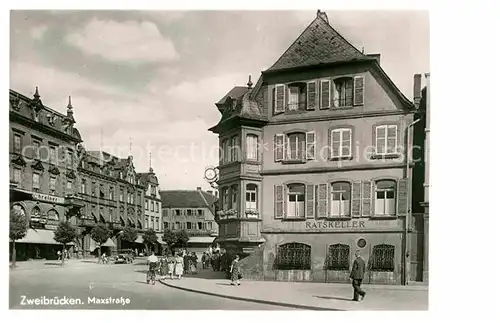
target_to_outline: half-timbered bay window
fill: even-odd
[[[349,256],[350,248],[348,245],[340,244],[329,245],[328,254],[326,268],[328,270],[345,271],[349,270],[350,262]]]
[[[331,184],[331,200],[330,207],[331,205],[330,214],[333,217],[348,217],[350,214],[351,189],[350,183],[346,182],[336,182]]]
[[[311,247],[308,245],[300,243],[287,243],[279,246],[278,245],[275,266],[276,270],[311,270]]]
[[[331,144],[331,155],[330,157],[334,159],[339,158],[348,158],[352,157],[352,128],[340,128],[331,130],[330,136],[331,136],[330,140]]]
[[[397,154],[397,125],[380,125],[375,128],[375,144],[376,148],[375,150],[377,155],[382,155]]]
[[[389,180],[382,180],[375,183],[375,215],[379,215],[388,216],[396,214],[396,210],[395,206],[396,202],[395,195],[396,184],[395,181]]]
[[[286,218],[305,218],[305,184],[291,184],[287,186],[287,203]]]
[[[258,158],[258,136],[253,134],[248,134],[246,137],[246,159],[251,160],[257,160]]]
[[[316,139],[314,130],[309,132],[297,132],[286,134],[275,134],[274,147],[275,161],[297,161],[304,162],[307,160],[315,159],[316,145]]]
[[[371,266],[370,270],[378,272],[390,272],[394,271],[394,264],[395,248],[393,245],[381,244],[373,247],[373,252],[372,257]]]

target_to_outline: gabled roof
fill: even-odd
[[[373,58],[364,55],[335,30],[328,22],[325,13],[318,11],[317,17],[311,23],[274,64],[265,72],[301,67],[323,64],[327,64],[357,60],[372,60]]]
[[[203,191],[193,190],[169,190],[167,191],[160,191],[160,195],[162,202],[162,207],[169,208],[212,208],[213,204],[217,198],[209,193]]]

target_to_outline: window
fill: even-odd
[[[250,160],[257,160],[258,158],[258,136],[251,134],[250,134],[246,136],[246,158]]]
[[[68,150],[68,162],[67,167],[69,168],[73,168],[73,152]]]
[[[213,230],[213,226],[212,222],[207,222],[207,229],[209,230]]]
[[[158,214],[159,210],[159,204],[160,203],[156,202],[156,211]]]
[[[151,195],[154,195],[152,196],[156,195],[156,186],[152,185],[151,188]]]
[[[288,95],[287,110],[290,111],[304,110],[306,98],[306,84],[304,83],[295,83],[297,84],[292,84],[288,86]]]
[[[288,149],[287,150],[287,159],[290,160],[303,160],[305,156],[306,141],[305,134],[303,133],[292,133],[287,136]]]
[[[120,189],[119,197],[119,201],[122,202],[123,202],[124,197],[123,194],[123,192],[124,194],[123,189]]]
[[[331,195],[331,215],[335,217],[342,217],[350,215],[350,209],[351,189],[350,184],[346,182],[338,182],[332,184]]]
[[[192,214],[193,216],[192,211],[193,210],[189,209],[185,211],[187,211],[187,214],[185,215],[191,216]]]
[[[187,222],[186,224],[186,228],[189,230],[193,229],[192,228],[192,223],[191,222]]]
[[[348,271],[350,266],[349,261],[349,249],[350,249],[348,245],[340,244],[329,245],[327,263],[327,270]]]
[[[104,187],[104,185],[102,184],[100,184],[99,195],[100,198],[105,198]]]
[[[175,211],[175,215],[178,216],[182,215],[181,214],[181,210],[180,209],[176,209]]]
[[[223,153],[223,160],[226,164],[227,163],[230,161],[231,154],[230,156],[230,140],[226,140],[228,139],[224,140],[222,145]]]
[[[37,173],[33,173],[32,179],[33,183],[33,189],[40,189],[40,174]]]
[[[31,217],[40,217],[41,213],[40,208],[37,206],[33,207],[33,208],[31,212]]]
[[[229,189],[227,188],[223,188],[222,191],[222,200],[223,210],[228,210],[229,208]]]
[[[278,248],[276,260],[276,269],[281,270],[311,270],[311,248],[309,245],[298,243],[288,243],[277,247]]]
[[[197,215],[200,216],[204,216],[204,213],[202,209],[198,209],[197,211]]]
[[[349,107],[353,106],[353,78],[342,78],[334,80],[334,98],[333,102],[335,107]]]
[[[48,211],[47,214],[48,219],[51,220],[57,221],[59,220],[59,216],[57,211],[53,209],[52,209]]]
[[[316,81],[312,81],[307,83],[307,110],[314,110],[316,107]]]
[[[287,217],[305,217],[305,185],[301,184],[290,184],[287,188],[288,199],[287,208],[287,214],[286,212]]]
[[[232,194],[231,203],[231,208],[236,209],[238,206],[238,187],[237,185],[233,185],[232,187],[231,185],[231,196]]]
[[[257,208],[257,185],[253,184],[247,184],[246,187],[246,202],[245,209],[248,210],[256,210]]]
[[[56,147],[52,146],[50,146],[49,149],[49,158],[51,163],[57,165],[57,158]]]
[[[150,204],[150,210],[154,212],[154,203],[151,199]]]
[[[203,230],[203,222],[199,222],[197,223],[198,225],[198,230]]]
[[[113,210],[111,207],[109,210],[109,222],[112,222],[113,220]]]
[[[233,161],[238,161],[239,152],[239,148],[238,137],[236,136],[231,139],[231,157],[230,161],[235,162]]]
[[[68,194],[72,194],[73,186],[72,180],[67,180],[66,187],[66,189]]]
[[[149,207],[149,200],[145,200],[145,210],[149,210],[148,205]]]
[[[32,144],[33,146],[33,157],[34,159],[38,159],[40,158],[39,154],[40,146],[40,142],[36,140],[33,140]]]
[[[21,173],[22,175],[21,170],[22,169],[17,168],[13,168],[13,181],[16,183],[20,183],[21,181],[21,176],[22,178]]]
[[[332,144],[331,157],[334,158],[351,157],[352,145],[352,130],[348,128],[344,128],[342,129],[335,129],[331,131],[331,142]]]
[[[169,223],[168,222],[164,222],[163,224],[164,226],[164,230],[166,230],[170,229]]]
[[[114,187],[112,186],[110,186],[109,191],[109,198],[110,200],[114,200]]]
[[[381,155],[389,154],[393,154],[397,153],[397,125],[383,125],[376,127],[376,154]]]
[[[57,180],[55,176],[51,176],[49,180],[49,190],[52,192],[50,193],[55,193],[57,185]]]
[[[274,109],[275,113],[280,113],[285,111],[285,85],[283,84],[276,84],[273,92],[274,96]]]
[[[178,229],[176,230],[180,229],[180,222],[175,222],[175,229]]]
[[[86,180],[84,179],[82,179],[80,189],[82,194],[87,194],[86,187]]]
[[[395,215],[395,188],[396,186],[395,181],[389,180],[384,180],[376,182],[376,190],[375,211],[375,215]]]
[[[394,263],[395,247],[391,245],[381,244],[373,247],[373,251],[371,267],[371,271],[382,272],[390,272],[394,271]]]
[[[20,134],[14,134],[13,141],[13,152],[17,154],[21,154],[22,147],[21,140],[22,142],[22,138]]]
[[[155,230],[157,230],[158,232],[159,228],[159,219],[160,218],[156,217],[155,222],[156,226],[155,224]]]
[[[320,94],[321,92],[320,99],[320,108],[323,109],[327,109],[330,107],[331,95],[331,81],[329,80],[321,80],[320,85]]]
[[[91,190],[91,194],[92,196],[96,196],[96,182],[92,182]]]

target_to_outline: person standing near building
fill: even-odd
[[[354,294],[353,301],[360,301],[364,299],[366,292],[361,289],[361,284],[364,277],[366,267],[365,262],[360,255],[360,250],[355,251],[355,260],[354,260],[350,276],[350,279],[352,279],[352,283],[354,290]]]
[[[184,271],[184,260],[182,256],[182,252],[179,252],[175,258],[175,273],[178,277],[178,279],[181,279],[182,276]]]
[[[236,255],[233,261],[229,270],[231,275],[231,285],[240,285],[241,272],[240,270],[239,257],[240,256]]]

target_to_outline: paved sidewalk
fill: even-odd
[[[16,268],[10,268],[10,270],[16,270],[14,271],[23,270],[36,270],[47,269],[70,268],[85,267],[102,266],[106,266],[103,264],[97,264],[97,259],[90,258],[86,259],[70,259],[65,261],[64,267],[61,266],[61,260],[39,260],[17,261],[16,264]],[[9,262],[9,267],[11,264]]]
[[[172,280],[168,279],[161,281],[164,285],[188,291],[215,296],[240,300],[312,310],[428,310],[428,286],[417,285],[413,286],[381,285],[362,285],[368,296],[361,302],[352,302],[353,295],[352,286],[348,284],[318,283],[303,283],[264,281],[242,281],[241,286],[231,286],[229,280],[218,278],[216,274],[202,273],[198,276],[190,276],[184,277],[180,280],[176,279]]]

